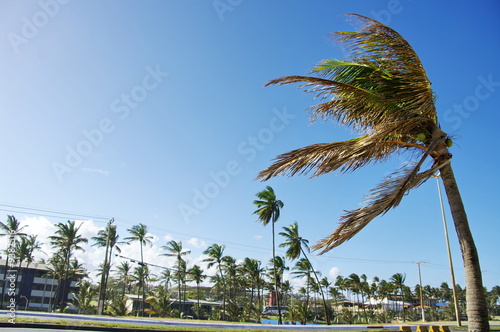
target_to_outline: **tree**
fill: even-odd
[[[0,222],[0,238],[5,236],[9,237],[8,246],[5,251],[6,255],[6,260],[4,270],[4,275],[2,281],[2,290],[0,302],[0,308],[2,308],[4,299],[5,291],[5,284],[6,276],[9,264],[10,253],[9,249],[13,250],[16,244],[20,240],[18,239],[27,235],[21,232],[26,226],[21,226],[20,222],[12,215],[8,215],[6,223]]]
[[[225,279],[222,270],[222,266],[225,246],[218,244],[213,244],[207,248],[203,253],[208,256],[203,262],[207,262],[207,268],[210,268],[216,264],[220,275],[220,280],[222,284],[223,304],[222,308],[222,312],[223,318],[225,315],[225,310],[226,290]]]
[[[154,238],[148,234],[147,230],[147,226],[141,223],[138,225],[134,225],[131,229],[127,229],[131,236],[124,239],[132,242],[136,241],[140,243],[140,254],[141,260],[140,265],[144,267],[143,252],[143,246],[152,244],[151,240]],[[142,286],[142,300],[141,302],[142,316],[144,316],[144,303],[145,299],[144,284],[144,280],[140,283]]]
[[[147,311],[151,314],[156,314],[160,317],[165,317],[169,316],[172,311],[170,297],[170,293],[167,288],[163,285],[159,285],[153,289],[150,296],[145,301],[150,304],[151,308]]]
[[[403,290],[404,284],[406,278],[406,274],[399,273],[395,273],[389,280],[391,284],[392,283],[394,287],[395,288],[400,291],[402,302],[402,307],[401,307],[403,314],[403,318],[405,321],[404,301],[404,294]]]
[[[61,301],[59,304],[61,309],[64,308],[67,301],[67,295],[66,286],[69,287],[70,282],[69,278],[70,276],[71,258],[74,251],[78,250],[85,251],[80,245],[88,242],[88,239],[82,237],[78,232],[82,224],[77,227],[75,221],[68,221],[65,223],[59,223],[55,225],[56,227],[55,235],[49,237],[52,246],[58,250],[63,259],[63,263],[66,268],[65,274],[63,278],[64,282]]]
[[[194,281],[196,283],[197,303],[196,312],[197,318],[200,318],[201,314],[200,299],[200,294],[199,289],[200,283],[207,277],[203,274],[204,272],[199,265],[195,265],[190,269],[188,271],[189,276],[190,274],[190,279]]]
[[[304,313],[303,318],[305,319],[301,321],[302,326],[306,324],[307,319],[309,316],[308,310],[310,297],[311,276],[312,268],[310,263],[306,258],[302,258],[298,260],[293,268],[294,272],[292,272],[295,278],[306,278],[306,285],[305,290],[306,300],[303,307]]]
[[[122,261],[117,267],[116,269],[118,273],[118,276],[119,280],[123,285],[122,295],[123,297],[128,286],[128,292],[130,293],[131,284],[130,283],[132,276],[131,278],[131,273],[132,267],[128,261]]]
[[[309,264],[319,287],[320,293],[322,297],[323,307],[326,321],[328,326],[330,323],[330,316],[327,304],[321,283],[316,272],[312,267],[312,264],[306,254],[304,248],[309,251],[308,245],[309,241],[299,236],[298,224],[296,221],[288,227],[283,227],[284,232],[278,233],[285,238],[285,242],[279,245],[279,247],[286,247],[288,248],[285,255],[288,258],[292,260],[300,258],[301,253]]]
[[[18,260],[18,271],[21,271],[22,262],[26,261],[26,268],[22,276],[21,286],[19,292],[20,297],[22,293],[25,285],[25,280],[26,274],[30,265],[34,259],[33,255],[35,251],[40,251],[44,253],[41,249],[42,243],[37,240],[37,235],[28,235],[30,236],[20,238],[20,241],[17,242],[15,248],[16,256]],[[22,304],[21,300],[16,303]],[[24,301],[28,301],[27,299]]]
[[[322,101],[311,108],[312,121],[318,118],[335,120],[361,135],[356,138],[341,142],[313,144],[278,156],[270,167],[259,173],[259,178],[265,180],[281,175],[311,174],[317,176],[335,171],[347,173],[367,165],[388,160],[392,155],[409,152],[408,157],[413,161],[395,172],[372,190],[364,205],[358,209],[346,212],[341,218],[341,223],[334,232],[312,247],[324,253],[350,239],[376,217],[399,205],[404,195],[425,182],[439,170],[444,185],[459,241],[465,270],[469,325],[469,331],[487,331],[489,327],[486,301],[478,255],[469,225],[462,200],[452,168],[449,148],[453,143],[450,137],[442,130],[438,120],[435,103],[436,99],[429,80],[420,60],[408,42],[395,31],[377,21],[358,15],[350,15],[362,25],[358,32],[337,32],[333,36],[345,49],[349,60],[325,60],[313,69],[313,76],[286,76],[271,81],[266,85],[301,83],[308,93],[314,93]],[[431,159],[430,166],[421,170],[427,157]]]
[[[78,309],[78,313],[91,314],[95,313],[95,306],[92,302],[92,298],[98,293],[97,289],[87,280],[82,280],[79,284],[79,293],[73,293],[73,297],[71,301],[72,305]]]
[[[272,251],[273,263],[275,263],[275,256],[276,258],[275,249],[275,230],[274,226],[275,222],[279,219],[280,212],[284,205],[282,201],[277,199],[274,191],[272,187],[268,186],[267,185],[266,189],[256,194],[258,199],[253,201],[253,204],[257,206],[257,210],[252,213],[258,215],[258,219],[264,227],[271,223],[272,229]],[[279,297],[278,279],[275,273],[274,279],[277,303],[278,311],[278,324],[282,324],[282,320],[281,307]],[[274,271],[277,272],[276,266],[274,266]]]
[[[181,293],[182,287],[181,289],[182,282],[185,277],[185,264],[181,263],[184,261],[182,257],[190,254],[191,250],[184,250],[181,241],[177,241],[171,240],[164,246],[161,248],[169,252],[162,255],[176,258],[176,277],[178,281],[178,298],[180,302],[182,298]],[[181,311],[179,311],[179,315],[181,315]]]
[[[118,244],[128,244],[127,242],[119,241],[118,242],[119,236],[117,233],[117,226],[111,224],[115,219],[111,219],[106,229],[99,230],[97,236],[91,238],[95,242],[92,246],[102,247],[106,248],[105,252],[105,256],[103,266],[103,272],[101,276],[101,280],[99,292],[98,310],[98,314],[102,314],[104,309],[104,303],[106,300],[106,294],[107,284],[110,270],[113,248],[120,254],[121,250]]]

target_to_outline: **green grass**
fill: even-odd
[[[128,329],[144,329],[158,331],[193,331],[214,332],[221,331],[221,328],[184,327],[180,326],[162,325],[163,326],[114,323],[82,321],[57,320],[39,319],[16,318],[16,323],[33,324],[45,324],[49,325],[72,326],[98,327]],[[246,332],[285,331],[289,332],[294,330],[290,328],[284,329],[277,329],[273,328],[272,330],[264,328],[255,329],[239,328],[232,328],[228,327],[223,329],[224,332]],[[382,329],[370,329],[370,332],[376,332],[387,331],[381,328]],[[342,332],[341,330],[337,330],[335,331]],[[327,329],[323,330],[327,332]],[[359,331],[363,331],[361,328]],[[321,331],[320,329],[315,331]]]

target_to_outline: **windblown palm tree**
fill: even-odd
[[[125,238],[125,240],[132,241],[138,241],[140,244],[140,254],[141,260],[140,265],[144,267],[143,252],[143,246],[152,244],[151,240],[154,238],[150,235],[148,235],[147,226],[141,223],[139,225],[135,225],[130,229],[126,230],[132,235],[129,237]],[[144,286],[145,282],[143,281],[139,284],[142,285],[142,291],[141,312],[144,317],[144,305],[145,297]]]
[[[270,167],[260,173],[258,177],[264,181],[279,175],[312,174],[313,177],[332,172],[348,173],[367,165],[387,161],[392,155],[407,152],[412,162],[398,170],[373,189],[362,207],[348,212],[341,217],[341,223],[333,233],[312,247],[324,253],[350,239],[376,217],[384,214],[399,204],[406,193],[422,184],[434,174],[440,171],[460,244],[465,269],[469,325],[469,331],[487,331],[489,327],[486,301],[478,255],[470,229],[464,207],[451,165],[451,155],[449,151],[452,141],[438,123],[435,98],[430,82],[419,58],[408,42],[392,29],[374,20],[358,15],[350,15],[362,26],[358,32],[338,32],[332,35],[345,50],[349,60],[325,60],[313,69],[313,76],[286,76],[271,81],[267,84],[279,84],[302,83],[301,87],[307,87],[306,92],[314,94],[321,99],[320,103],[311,107],[311,119],[332,119],[360,134],[357,138],[339,142],[314,144],[280,155]],[[429,157],[431,162],[428,167],[422,166]]]
[[[284,205],[282,201],[277,199],[276,195],[272,187],[268,186],[267,185],[266,189],[256,194],[258,200],[254,200],[253,204],[257,205],[257,210],[252,213],[258,215],[258,219],[265,227],[271,222],[272,230],[272,251],[273,263],[275,263],[275,230],[274,226],[275,222],[279,219],[280,212]],[[278,310],[278,324],[282,324],[281,306],[279,297],[278,278],[275,274],[274,279],[276,295],[276,299]],[[276,266],[274,266],[274,271],[277,271]]]
[[[298,224],[296,221],[288,227],[283,227],[283,232],[278,233],[285,238],[285,242],[279,245],[279,247],[287,247],[287,250],[285,254],[286,257],[292,260],[300,258],[301,253],[309,264],[319,287],[320,292],[322,297],[323,305],[324,312],[327,325],[330,325],[330,315],[321,283],[316,272],[312,267],[312,264],[306,254],[305,248],[308,252],[309,250],[308,243],[310,242],[299,235]]]
[[[49,237],[52,246],[59,250],[60,254],[63,259],[64,265],[66,268],[64,279],[64,284],[62,290],[62,296],[60,304],[61,310],[65,307],[67,300],[67,287],[69,287],[70,269],[72,253],[76,250],[85,251],[81,244],[89,242],[87,239],[82,237],[78,232],[82,224],[77,227],[75,221],[68,221],[65,223],[60,223],[56,224],[56,228],[55,235]]]

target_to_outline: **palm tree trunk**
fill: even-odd
[[[276,268],[275,251],[275,232],[274,223],[272,220],[272,254],[273,258],[274,276],[275,289],[276,297],[276,302],[278,310],[278,324],[280,325],[282,324],[282,320],[281,305],[279,297],[278,278],[278,272]]]
[[[327,324],[328,325],[332,324],[331,323],[328,309],[323,290],[316,272],[313,268],[311,263],[305,252],[301,246],[302,255],[303,254],[309,264],[314,275],[319,288],[323,303],[325,317]]]
[[[451,165],[451,163],[441,168],[441,175],[450,207],[458,238],[464,264],[466,287],[468,326],[469,331],[489,331],[489,326],[486,296],[482,282],[482,275],[477,251],[469,225],[462,200]]]

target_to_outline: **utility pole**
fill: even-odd
[[[110,237],[111,229],[111,225],[114,221],[113,217],[108,223],[107,227],[106,248],[105,255],[104,264],[101,276],[101,280],[100,284],[98,304],[98,309],[97,314],[99,315],[103,315],[105,297],[106,289],[106,276],[108,272],[108,267],[109,263],[108,260],[108,256]]]
[[[415,262],[418,266],[419,281],[420,287],[420,304],[422,317],[422,321],[425,322],[426,322],[425,317],[424,305],[423,300],[423,293],[422,282],[421,273],[420,264],[426,263],[428,262],[423,261]]]
[[[450,268],[452,286],[454,301],[455,310],[457,326],[462,326],[460,316],[456,286],[454,272],[453,263],[451,253],[450,245],[449,241],[447,224],[446,219],[443,201],[441,191],[439,180],[440,174],[432,176],[436,178],[436,180],[438,189],[438,193],[440,201],[441,210],[444,228],[448,257]]]

